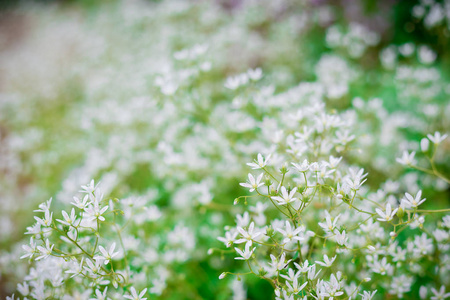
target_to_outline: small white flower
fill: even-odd
[[[235,241],[237,234],[237,233],[235,230],[233,233],[229,231],[228,230],[225,234],[225,237],[218,237],[217,239],[222,242],[224,243],[227,248],[231,246]]]
[[[296,295],[297,294],[304,289],[304,288],[308,283],[307,281],[300,286],[299,287],[298,278],[296,278],[298,277],[294,278],[292,285],[288,282],[290,281],[286,281],[286,284],[288,288],[288,291]]]
[[[339,164],[342,159],[342,157],[334,158],[336,157],[330,156],[329,159],[329,164],[330,168],[334,169],[335,168],[336,168],[338,164]]]
[[[74,202],[71,202],[71,204],[82,210],[83,210],[88,207],[90,203],[89,199],[89,195],[85,195],[83,199],[83,200],[78,199],[80,198],[74,197],[73,196]]]
[[[336,232],[335,239],[338,244],[342,246],[345,246],[347,243],[348,237],[345,230],[343,230],[342,233],[338,231]]]
[[[304,273],[308,272],[309,268],[310,268],[308,260],[305,260],[303,264],[304,265],[300,265],[294,262],[295,267],[298,269],[300,273]]]
[[[138,294],[138,293],[134,287],[131,287],[129,295],[124,295],[123,297],[128,299],[135,300],[145,300],[148,298],[144,298],[145,293],[147,292],[147,288],[146,288],[139,293],[141,294]]]
[[[45,247],[41,246],[38,246],[37,249],[42,254],[35,259],[37,260],[44,259],[51,255],[54,245],[50,245],[50,242],[47,238],[46,242]]]
[[[253,253],[256,248],[255,246],[250,252],[250,248],[251,244],[247,243],[246,242],[245,249],[244,251],[243,251],[236,247],[235,246],[236,253],[237,251],[240,256],[241,257],[235,257],[236,260],[249,260],[251,257]]]
[[[278,271],[283,270],[288,265],[291,260],[286,261],[286,253],[284,252],[280,255],[282,256],[278,259],[278,258],[272,254],[270,254],[271,260],[272,261],[268,264],[274,269]]]
[[[441,135],[441,133],[436,131],[434,134],[435,135],[428,134],[427,136],[430,141],[437,145],[441,143],[441,142],[447,138],[447,134]]]
[[[84,258],[82,258],[79,264],[77,263],[76,262],[71,265],[69,270],[65,271],[65,273],[69,274],[73,274],[69,277],[72,278],[82,273],[83,269],[84,262]]]
[[[279,275],[289,281],[294,281],[294,279],[299,277],[301,273],[300,271],[295,272],[292,268],[289,268],[288,270],[288,274],[286,275],[281,275],[283,274]]]
[[[241,227],[237,227],[238,232],[244,237],[233,242],[237,244],[246,243],[252,246],[252,241],[254,240],[262,234],[262,232],[255,231],[254,228],[255,225],[253,221],[249,226],[248,230],[247,231],[245,230]]]
[[[44,218],[34,217],[35,219],[41,226],[48,227],[52,225],[52,215],[54,214],[49,212],[51,211],[47,210],[45,212],[45,216]]]
[[[415,158],[414,160],[415,154],[415,152],[408,153],[407,151],[404,151],[401,158],[396,158],[396,161],[401,164],[404,165],[411,165],[415,164]]]
[[[293,163],[291,164],[300,172],[306,172],[309,168],[309,164],[307,159],[304,159],[302,163],[301,164]]]
[[[272,197],[272,199],[277,201],[279,205],[286,205],[290,203],[292,203],[298,200],[298,199],[294,197],[295,193],[297,192],[297,188],[296,187],[293,189],[288,193],[288,192],[284,186],[282,186],[281,189],[281,197],[279,196]]]
[[[44,212],[44,213],[48,211],[49,211],[52,201],[52,198],[51,198],[45,202],[41,203],[38,207],[40,208],[38,210],[34,210],[34,212]]]
[[[380,218],[376,219],[382,222],[388,222],[392,220],[396,213],[398,209],[399,208],[395,208],[393,211],[389,202],[386,206],[385,211],[380,210],[382,209],[376,208],[376,211]]]
[[[107,211],[109,206],[106,206],[102,208],[101,209],[98,203],[99,202],[95,202],[89,206],[85,211],[85,216],[91,221],[99,220],[100,221],[105,221],[105,218],[101,215]]]
[[[107,289],[109,288],[105,287],[104,291],[102,292],[98,289],[96,289],[95,293],[96,297],[95,298],[91,298],[88,300],[106,300],[111,298],[107,297]]]
[[[99,184],[98,182],[96,186],[94,180],[92,179],[89,184],[81,186],[82,190],[79,191],[82,193],[91,194],[95,191]]]
[[[331,267],[331,266],[335,260],[336,258],[336,256],[330,259],[326,254],[322,257],[324,258],[324,262],[318,261],[314,261],[318,264],[324,267]]]
[[[94,257],[94,259],[98,260],[96,259],[104,260],[104,264],[106,265],[114,257],[119,254],[119,250],[118,252],[114,252],[116,245],[115,241],[110,247],[108,251],[103,247],[99,245],[99,249],[102,255]]]
[[[247,165],[251,167],[253,169],[261,169],[265,167],[268,163],[270,159],[271,155],[270,153],[265,160],[261,153],[258,153],[257,158],[253,163],[247,163]]]
[[[35,254],[39,253],[39,250],[37,250],[37,247],[33,237],[31,237],[30,240],[30,244],[28,245],[22,245],[23,251],[24,249],[26,253],[19,258],[21,259],[29,257],[31,259]]]
[[[63,209],[62,213],[63,217],[64,220],[57,219],[57,221],[65,225],[70,226],[70,225],[77,226],[76,222],[77,220],[75,215],[75,211],[74,208],[72,208],[70,218],[69,215]]]
[[[95,276],[101,271],[101,261],[99,260],[95,260],[94,262],[88,259],[86,262],[87,265],[83,266],[84,269],[92,275]]]
[[[22,283],[24,284],[18,284],[17,286],[17,290],[24,296],[28,296],[30,292],[29,285],[28,286],[27,282]]]
[[[250,79],[254,81],[257,81],[261,79],[263,74],[261,68],[258,68],[254,69],[249,69],[247,70],[247,74]]]
[[[263,173],[261,173],[255,180],[255,177],[251,174],[249,172],[248,177],[248,182],[244,183],[240,183],[240,185],[244,187],[249,188],[249,191],[252,192],[254,191],[261,186],[265,184],[261,182],[263,175]]]
[[[435,288],[431,288],[431,292],[435,295],[430,298],[432,300],[440,300],[445,299],[450,297],[450,293],[446,293],[445,291],[445,287],[443,284],[440,288],[440,289],[438,292]]]
[[[371,268],[373,272],[378,273],[382,275],[387,275],[385,274],[391,275],[393,268],[391,264],[387,262],[387,258],[385,256],[380,262],[377,258],[373,263],[369,263],[369,265]]]
[[[304,238],[297,235],[305,229],[301,227],[299,227],[295,229],[294,230],[288,220],[286,223],[285,230],[284,230],[280,228],[275,229],[284,235],[283,244],[285,244],[292,241],[300,241],[304,240]]]
[[[363,294],[358,294],[362,296],[362,300],[371,300],[374,296],[377,291],[376,289],[375,291],[371,292],[363,291]]]
[[[236,90],[240,85],[240,81],[239,78],[235,77],[228,77],[224,85],[227,88],[232,90]]]
[[[320,271],[316,272],[316,265],[314,264],[310,266],[308,271],[307,278],[311,281],[313,280],[319,275],[322,270],[318,270]]]
[[[422,192],[423,191],[419,190],[414,198],[410,193],[405,193],[405,198],[402,199],[401,202],[402,205],[407,208],[416,208],[424,202],[426,201],[426,198],[422,199],[421,200]]]
[[[329,234],[333,233],[335,231],[337,224],[338,221],[340,217],[340,215],[337,216],[333,219],[329,213],[327,212],[325,213],[327,213],[325,222],[319,222],[318,225],[324,229],[324,231],[328,233]]]

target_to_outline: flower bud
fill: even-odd
[[[429,145],[430,143],[428,139],[427,138],[423,138],[420,143],[421,151],[423,152],[427,152],[429,149]]]
[[[396,213],[397,217],[399,217],[400,219],[404,216],[405,212],[404,209],[400,206],[397,211],[397,215]]]
[[[267,271],[263,268],[261,267],[258,272],[261,277],[262,275],[262,277],[266,275],[267,273]]]

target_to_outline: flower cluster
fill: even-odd
[[[261,172],[255,181],[256,175],[248,174],[251,183],[240,183],[255,195],[240,196],[235,203],[243,202],[250,207],[242,214],[236,215],[236,227],[228,227],[224,237],[217,238],[229,248],[234,248],[237,260],[245,260],[248,272],[225,272],[219,277],[224,279],[227,274],[239,276],[251,274],[269,282],[275,290],[276,299],[331,299],[341,296],[354,299],[358,294],[364,299],[372,299],[377,291],[373,286],[401,299],[405,293],[411,294],[414,283],[420,285],[420,298],[425,299],[431,285],[432,299],[438,299],[445,294],[445,286],[435,286],[436,281],[445,283],[450,274],[448,265],[450,229],[447,225],[448,215],[440,219],[438,214],[449,210],[424,210],[419,207],[426,201],[421,190],[412,195],[406,191],[403,196],[380,189],[374,192],[364,185],[368,177],[364,170],[347,165],[343,155],[342,145],[334,137],[333,126],[324,132],[321,123],[307,126],[303,118],[303,129],[310,132],[310,137],[306,138],[298,131],[286,137],[286,142],[277,144],[271,154],[278,157],[278,161],[270,161],[259,154],[257,160],[249,165]],[[310,143],[300,155],[293,155],[291,150],[286,146],[295,135],[297,144]],[[313,150],[322,148],[322,142],[327,146],[327,152],[333,155],[324,160],[324,154]],[[424,281],[426,270],[431,270],[434,279],[429,282]],[[425,217],[431,213],[434,221],[425,222]],[[340,127],[339,116],[333,116],[336,121],[334,127]],[[317,118],[311,112],[307,118]],[[441,138],[438,133],[429,138]],[[299,157],[305,158],[302,162]]]
[[[0,297],[4,291],[14,299],[236,299],[309,299],[446,298],[450,287],[448,269],[449,251],[448,182],[449,110],[445,52],[426,40],[398,40],[390,35],[399,24],[383,12],[362,18],[354,16],[365,9],[364,1],[352,1],[354,9],[327,1],[137,1],[84,4],[74,2],[64,7],[22,4],[17,9],[26,31],[11,43],[0,27],[1,44],[0,67],[3,71],[0,99]],[[423,0],[418,6],[445,10],[447,6]],[[384,9],[406,12],[400,4],[379,4]]]

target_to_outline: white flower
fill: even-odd
[[[261,79],[263,74],[261,68],[258,68],[254,69],[249,69],[247,70],[247,74],[250,79],[254,81],[257,81]]]
[[[244,237],[242,238],[237,240],[233,243],[239,244],[244,243],[244,242],[250,245],[252,245],[252,241],[254,240],[262,234],[261,232],[254,232],[254,222],[252,222],[249,226],[248,230],[246,231],[241,227],[237,227],[238,232]]]
[[[377,258],[373,263],[369,263],[369,265],[371,268],[373,272],[378,273],[382,275],[389,274],[387,275],[392,275],[393,268],[391,264],[387,262],[387,258],[385,256],[380,262]]]
[[[286,257],[286,253],[284,251],[281,255],[281,256],[279,259],[275,256],[272,254],[270,254],[271,259],[271,263],[268,264],[271,266],[272,266],[272,268],[278,271],[282,270],[288,265],[291,260],[285,261]]]
[[[251,244],[247,243],[246,242],[245,249],[244,251],[243,251],[236,247],[235,248],[236,252],[238,252],[238,254],[242,257],[235,257],[236,260],[246,260],[250,259],[253,253],[256,248],[255,246],[250,252],[250,248]]]
[[[319,270],[316,274],[316,265],[314,264],[310,266],[308,271],[307,278],[311,281],[313,280],[319,275],[322,270]]]
[[[288,291],[296,295],[297,294],[301,291],[303,290],[303,289],[308,283],[307,281],[300,286],[299,287],[298,279],[299,278],[295,277],[292,285],[288,282],[290,281],[286,281],[286,284],[288,288]]]
[[[233,233],[229,231],[228,230],[225,234],[225,237],[218,237],[217,239],[222,242],[224,243],[227,248],[231,246],[234,242],[236,238],[237,234],[237,233],[235,230]]]
[[[350,189],[355,190],[355,191],[360,189],[362,185],[366,182],[367,179],[360,178],[358,177],[354,179],[348,178],[348,176],[345,180],[344,184],[348,186]]]
[[[303,264],[304,265],[300,265],[294,262],[295,267],[299,270],[300,273],[306,273],[309,269],[310,268],[308,260],[305,260]]]
[[[342,159],[342,157],[334,158],[336,157],[330,156],[329,159],[329,164],[330,168],[336,168],[339,163]]]
[[[339,231],[336,232],[335,239],[338,244],[342,246],[345,246],[347,242],[348,238],[344,229],[341,234]]]
[[[322,257],[324,258],[324,262],[318,261],[314,261],[318,264],[324,267],[330,267],[332,265],[336,258],[336,256],[332,257],[334,258],[329,259],[329,258],[326,254]]]
[[[300,241],[304,240],[304,238],[297,235],[305,229],[301,227],[294,229],[294,231],[289,221],[286,221],[286,223],[285,230],[284,230],[280,228],[275,229],[280,232],[284,237],[283,244],[285,244],[291,241]]]
[[[282,186],[281,189],[281,198],[279,195],[271,198],[277,201],[279,205],[286,205],[290,203],[292,203],[298,200],[297,198],[294,198],[295,192],[296,194],[297,189],[296,187],[293,189],[288,193],[288,192],[284,186]]]
[[[427,238],[427,236],[424,232],[421,236],[415,236],[414,241],[413,252],[417,254],[427,255],[433,251],[433,241],[431,238]]]
[[[118,252],[114,252],[116,245],[115,241],[110,247],[108,251],[105,248],[101,246],[99,246],[99,249],[102,255],[94,257],[95,260],[99,259],[104,260],[104,264],[106,265],[114,257],[118,254],[120,253]]]
[[[105,287],[104,291],[102,292],[98,289],[97,288],[95,292],[96,296],[95,298],[91,298],[88,300],[106,300],[111,298],[107,297],[107,289],[109,288]]]
[[[240,183],[240,185],[244,187],[249,188],[249,191],[252,192],[256,190],[259,187],[265,184],[261,182],[263,175],[263,173],[262,173],[255,179],[253,175],[249,173],[248,176],[248,182],[244,183]]]
[[[95,260],[95,262],[92,261],[88,259],[87,261],[86,259],[87,266],[83,266],[84,269],[89,272],[92,276],[96,276],[101,270],[101,263],[99,260]]]
[[[52,222],[52,215],[54,214],[49,212],[51,211],[47,210],[45,212],[45,216],[44,218],[34,217],[37,222],[41,225],[45,227],[47,227],[51,226]]]
[[[134,287],[131,287],[130,292],[132,292],[128,295],[124,295],[123,297],[128,299],[135,300],[145,300],[148,298],[144,298],[145,293],[147,292],[147,288],[146,288],[139,293],[141,294],[138,294],[138,293]]]
[[[414,198],[410,193],[405,193],[405,198],[402,199],[401,202],[402,205],[407,208],[412,208],[410,207],[416,208],[421,204],[426,201],[426,198],[422,199],[421,200],[422,192],[423,191],[419,190]]]
[[[83,199],[83,200],[78,199],[80,198],[74,197],[73,196],[74,202],[71,202],[71,204],[82,210],[83,210],[88,207],[90,203],[89,199],[89,195],[85,195]]]
[[[291,268],[289,268],[288,271],[288,275],[279,275],[289,281],[294,281],[294,279],[299,277],[301,273],[300,271],[296,272]]]
[[[371,300],[374,296],[377,291],[376,289],[375,291],[371,292],[363,291],[363,294],[358,294],[362,296],[362,299],[360,300]]]
[[[291,164],[300,172],[306,172],[309,168],[309,164],[307,159],[304,159],[302,163],[301,164],[293,163]]]
[[[37,249],[36,242],[35,244],[34,239],[32,236],[30,239],[30,244],[28,245],[22,245],[23,251],[24,249],[26,253],[19,258],[21,259],[29,257],[31,259],[35,253],[36,254],[40,252]]]
[[[76,219],[75,212],[74,208],[72,208],[70,218],[69,216],[63,209],[62,213],[64,220],[57,219],[57,221],[63,224],[68,226],[72,225],[77,226],[76,221],[77,221]]]
[[[28,286],[27,282],[22,283],[24,284],[18,284],[17,286],[17,290],[24,296],[28,296],[30,292],[29,285]]]
[[[443,284],[440,288],[440,289],[438,292],[435,288],[431,288],[431,292],[435,295],[430,298],[432,300],[440,300],[445,299],[450,297],[450,293],[445,293],[445,287]]]
[[[91,194],[95,191],[99,184],[98,182],[96,186],[94,180],[92,179],[89,184],[80,187],[83,189],[79,191],[83,193]]]
[[[224,85],[227,88],[232,90],[236,90],[240,85],[240,81],[238,77],[228,77]]]
[[[429,140],[433,142],[433,143],[437,145],[441,143],[441,142],[447,138],[447,134],[441,135],[441,133],[436,131],[434,134],[435,135],[428,134],[427,136]]]
[[[385,211],[380,210],[382,209],[376,208],[376,211],[380,217],[380,218],[376,219],[382,222],[388,222],[392,220],[396,213],[398,209],[399,208],[392,210],[390,203],[389,202],[386,206]]]
[[[432,63],[436,60],[437,54],[430,48],[426,46],[420,46],[417,54],[420,62],[427,65]],[[428,20],[430,19],[425,19]]]
[[[270,159],[271,155],[270,153],[265,160],[261,153],[258,153],[257,158],[253,163],[247,163],[247,165],[251,167],[253,169],[260,169],[265,167],[268,163]]]
[[[85,216],[91,221],[99,220],[100,221],[105,221],[105,218],[101,215],[108,210],[108,206],[106,206],[102,208],[100,208],[98,202],[95,202],[89,206],[85,211]]]
[[[41,203],[38,207],[40,208],[38,210],[34,210],[34,212],[44,212],[44,213],[48,211],[49,211],[52,201],[52,198],[51,198],[45,202]]]
[[[326,218],[326,222],[319,222],[318,225],[323,228],[325,232],[330,233],[328,234],[333,233],[337,225],[337,223],[340,217],[340,215],[336,216],[332,221],[332,219],[331,215],[327,212],[326,211],[327,215]]]
[[[69,274],[73,274],[69,277],[71,278],[77,276],[77,275],[82,273],[84,261],[84,258],[82,258],[79,264],[75,262],[71,264],[70,269],[66,271],[65,272],[65,273]]]
[[[46,258],[51,255],[54,245],[50,245],[50,242],[47,238],[46,242],[45,247],[41,246],[38,246],[37,249],[42,254],[35,259],[38,260]]]
[[[396,158],[396,161],[401,164],[406,165],[410,165],[415,164],[415,160],[414,159],[415,153],[414,151],[409,154],[407,151],[404,151],[401,158]]]

